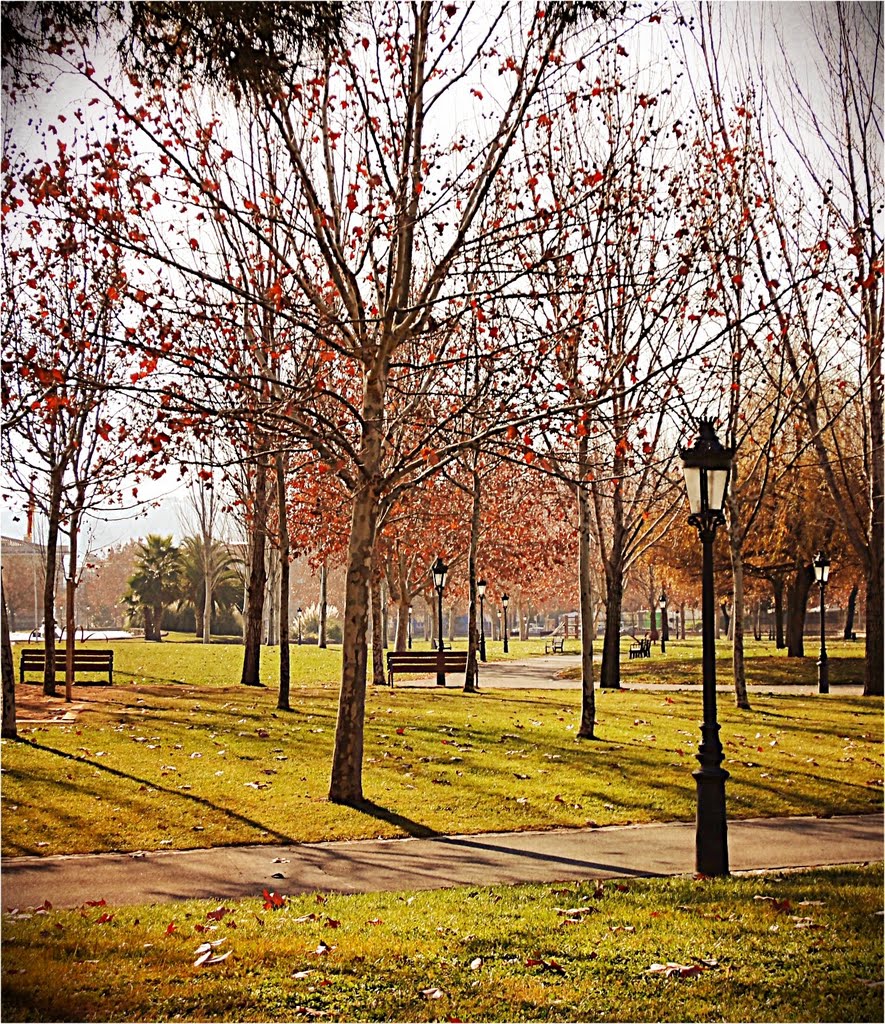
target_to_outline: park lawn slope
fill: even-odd
[[[577,740],[580,694],[568,691],[499,691],[468,695],[456,690],[370,688],[367,701],[363,792],[371,803],[359,809],[334,805],[326,799],[337,709],[337,687],[293,688],[291,713],[277,712],[273,690],[180,686],[108,688],[74,724],[24,726],[17,741],[3,740],[2,838],[4,856],[194,848],[253,843],[300,842],[441,833],[474,833],[693,819],[695,811],[695,769],[701,707],[700,694],[602,690],[597,696],[597,741]],[[720,704],[721,734],[729,773],[728,812],[730,817],[864,813],[881,808],[881,706],[861,697],[780,696],[754,698],[751,712]]]
[[[334,1021],[873,1021],[881,1019],[882,940],[881,919],[881,865],[701,880],[673,878],[354,895],[312,894],[288,900],[284,897],[137,907],[89,906],[62,913],[44,905],[38,912],[3,915],[3,1018],[8,1021],[140,1021],[144,1020],[279,1021],[314,1019]]]

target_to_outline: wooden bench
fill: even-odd
[[[651,639],[647,637],[637,641],[636,643],[631,645],[629,649],[629,659],[651,657]]]
[[[112,684],[114,651],[110,650],[88,649],[74,649],[74,678],[81,674],[106,674],[108,684]],[[26,683],[25,674],[30,673],[38,673],[42,676],[45,671],[45,649],[24,649],[21,653],[19,670],[20,683]],[[64,677],[66,670],[66,651],[61,647],[56,651],[55,670],[56,676]],[[32,683],[38,680],[27,680]]]
[[[388,684],[393,687],[393,678],[396,673],[414,673],[429,674],[436,673],[438,665],[439,655],[437,651],[393,651],[387,653],[387,664]],[[443,672],[466,672],[468,651],[443,651]]]
[[[564,637],[551,637],[545,645],[545,653],[564,653]]]

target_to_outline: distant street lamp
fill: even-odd
[[[828,662],[825,633],[825,588],[828,580],[830,565],[830,561],[823,551],[819,551],[814,557],[813,564],[816,579],[820,588],[820,656],[818,662],[818,673],[819,693],[825,694],[829,692]]]
[[[697,756],[701,768],[693,773],[697,786],[696,848],[696,871],[707,876],[729,874],[725,793],[725,783],[730,774],[721,767],[724,756],[717,719],[715,668],[715,613],[713,547],[717,526],[725,523],[723,507],[734,452],[721,446],[710,420],[700,420],[698,439],[693,447],[680,451],[690,507],[689,524],[697,527],[702,545],[702,660],[703,706],[702,739]]]
[[[504,653],[508,653],[509,649],[508,642],[508,625],[507,610],[509,602],[509,597],[506,593],[502,593],[501,602],[503,610],[503,649]]]
[[[668,638],[667,602],[666,592],[662,591],[659,600],[659,606],[661,610],[661,632],[660,636],[661,644],[661,653],[664,654],[666,650],[666,641]]]
[[[407,641],[408,645],[408,649],[412,649],[412,624],[413,608],[410,604],[408,610],[408,637]]]
[[[484,626],[484,598],[487,587],[487,582],[484,578],[480,578],[477,583],[477,592],[480,602],[480,625],[479,648],[480,659],[483,663],[487,661]]]
[[[438,617],[438,631],[437,686],[445,686],[444,650],[443,639],[443,612],[442,601],[448,568],[439,556],[431,569],[433,583],[437,593]]]
[[[297,641],[298,645],[302,645],[302,608],[298,607],[296,611],[297,622],[298,632],[298,637]]]

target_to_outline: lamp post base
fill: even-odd
[[[729,875],[726,808],[725,799],[725,783],[729,776],[727,771],[719,767],[703,767],[693,774],[697,787],[696,844],[696,872],[706,876]]]
[[[818,693],[825,694],[829,692],[828,659],[823,657],[817,661],[818,673]]]

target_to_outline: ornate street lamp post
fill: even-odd
[[[823,551],[818,551],[813,561],[815,576],[820,588],[820,656],[817,663],[818,671],[819,693],[829,693],[828,659],[825,634],[825,588],[828,580],[830,565],[830,561]]]
[[[412,649],[412,625],[413,607],[409,604],[408,611],[408,633],[407,637],[408,649]]]
[[[487,661],[484,626],[484,598],[487,587],[487,582],[484,578],[480,578],[477,583],[476,587],[480,602],[480,622],[479,651],[480,659],[483,663]]]
[[[659,606],[661,610],[661,631],[660,635],[661,645],[661,653],[664,654],[666,650],[666,642],[668,636],[667,601],[666,593],[663,590],[659,599]]]
[[[302,607],[297,607],[296,614],[298,626],[298,639],[297,641],[300,646],[302,643]]]
[[[503,649],[504,653],[508,653],[509,649],[508,642],[508,625],[507,610],[509,602],[509,597],[506,593],[502,593],[501,602],[503,610]]]
[[[433,584],[437,593],[438,619],[437,674],[437,685],[445,687],[444,651],[443,636],[443,611],[442,602],[448,567],[439,556],[431,569]]]
[[[713,561],[713,547],[717,526],[724,523],[723,507],[734,451],[722,446],[715,434],[712,421],[700,420],[698,439],[693,447],[680,451],[690,507],[689,524],[697,527],[702,545],[702,660],[703,706],[702,739],[697,755],[701,768],[693,773],[697,786],[696,837],[696,871],[707,876],[729,874],[725,794],[725,783],[730,774],[721,767],[724,756],[717,719],[715,667],[715,607]]]

